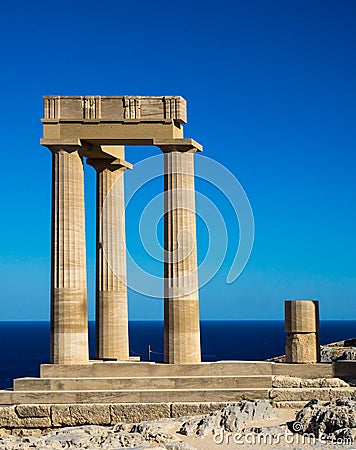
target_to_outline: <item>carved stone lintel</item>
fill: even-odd
[[[131,97],[125,97],[123,98],[124,106],[124,119],[140,119],[141,117],[141,99],[138,97],[133,97],[129,96]]]
[[[91,96],[87,96],[82,98],[83,119],[91,120],[96,119],[100,119],[100,97]]]
[[[44,118],[47,119],[57,119],[60,115],[60,97],[52,96],[54,97],[45,97],[44,100]]]
[[[65,121],[81,122],[85,120],[107,121],[114,122],[131,121],[160,123],[169,121],[173,121],[177,124],[183,124],[187,122],[186,111],[186,103],[185,99],[179,96],[44,96],[44,115],[43,122],[54,121]]]

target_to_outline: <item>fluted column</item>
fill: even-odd
[[[79,364],[88,362],[88,324],[87,301],[86,272],[85,224],[84,201],[84,184],[83,165],[78,146],[58,146],[50,148],[53,154],[52,187],[52,247],[51,282],[51,362],[55,364]]]
[[[133,168],[130,164],[120,159],[111,159],[92,159],[87,162],[94,167],[97,172],[97,242],[96,265],[96,356],[100,359],[112,359],[125,360],[129,359],[128,322],[126,272],[125,208],[124,195],[124,173],[127,168]]]
[[[194,169],[194,154],[197,149],[181,147],[174,145],[159,146],[164,153],[164,235],[165,254],[164,271],[165,276],[164,287],[164,354],[165,362],[177,364],[189,364],[201,362],[199,310],[197,260]]]

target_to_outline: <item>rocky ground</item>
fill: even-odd
[[[331,362],[339,360],[356,360],[356,338],[350,339],[326,345],[321,347],[321,362]]]
[[[176,419],[162,419],[146,422],[128,424],[120,423],[112,427],[95,426],[91,425],[65,428],[51,431],[35,436],[22,436],[9,435],[0,437],[0,449],[9,450],[21,449],[25,450],[40,449],[100,449],[104,450],[128,448],[158,450],[203,450],[218,449],[249,448],[253,445],[259,448],[315,448],[355,448],[352,443],[356,441],[356,401],[337,399],[326,404],[316,400],[311,401],[300,411],[273,409],[270,403],[264,400],[244,401],[232,404],[207,415]]]

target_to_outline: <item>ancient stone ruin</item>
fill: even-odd
[[[315,363],[320,361],[320,351],[319,332],[320,326],[318,301],[308,300],[287,300],[285,303],[285,331],[287,332],[286,347],[286,362],[297,363]]]
[[[328,401],[337,396],[350,398],[355,395],[355,387],[344,380],[355,377],[355,361],[346,361],[330,364],[319,364],[319,319],[317,301],[286,301],[285,328],[287,332],[287,362],[261,361],[231,361],[201,362],[196,237],[194,174],[194,154],[203,149],[199,143],[183,136],[183,125],[186,121],[186,102],[182,97],[84,96],[68,97],[44,96],[43,138],[40,143],[52,152],[52,249],[51,284],[51,364],[41,364],[39,377],[14,379],[13,390],[0,390],[0,432],[19,434],[21,429],[41,430],[65,426],[86,425],[113,425],[117,423],[206,414],[230,403],[250,399],[264,399],[278,407],[301,407],[312,398]],[[129,355],[127,297],[124,186],[125,171],[133,167],[125,158],[125,146],[157,146],[164,154],[164,287],[164,363],[130,360]],[[83,166],[85,159],[97,172],[96,296],[97,360],[89,361]]]
[[[199,318],[194,179],[194,153],[202,150],[201,145],[191,139],[184,138],[182,124],[186,123],[186,101],[181,97],[104,97],[100,96],[82,97],[51,97],[44,97],[43,138],[40,143],[49,148],[53,155],[52,210],[52,276],[51,299],[51,362],[57,364],[80,364],[89,362],[85,246],[83,156],[97,172],[97,248],[96,301],[97,355],[99,359],[129,360],[127,303],[124,187],[124,172],[133,167],[125,159],[125,145],[154,145],[164,152],[164,246],[165,250],[164,321],[164,360],[168,363],[196,363],[201,361]],[[111,189],[115,189],[114,200],[104,209],[104,203]],[[182,238],[181,249],[190,248],[185,256],[177,244],[177,235]],[[106,243],[107,251],[103,252],[103,239]]]

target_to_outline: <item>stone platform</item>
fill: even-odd
[[[110,425],[121,421],[130,422],[160,418],[204,414],[220,408],[224,405],[246,399],[267,399],[278,407],[292,407],[303,405],[313,397],[325,401],[338,397],[356,397],[356,389],[335,376],[338,370],[348,378],[352,378],[356,366],[351,364],[288,364],[269,362],[225,361],[198,364],[176,365],[145,362],[107,362],[93,361],[88,364],[78,365],[41,365],[40,378],[22,378],[14,380],[13,389],[0,391],[0,426],[7,429],[30,428],[46,428],[87,424]]]

